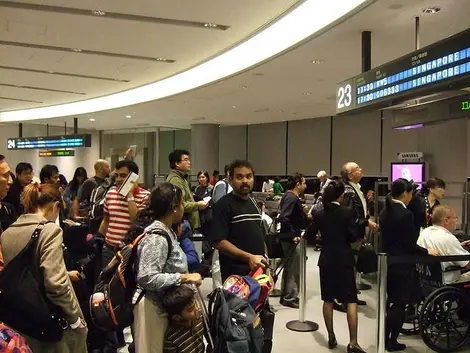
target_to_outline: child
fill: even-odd
[[[169,323],[165,336],[164,347],[164,353],[204,353],[205,348],[204,343],[204,327],[199,309],[195,297],[195,291],[186,285],[182,285],[168,290],[163,298],[163,305],[165,310],[168,315]]]

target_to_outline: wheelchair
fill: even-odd
[[[424,264],[418,263],[417,269],[425,299],[419,310],[418,326],[421,337],[424,343],[431,349],[439,353],[445,353],[454,352],[467,345],[470,340],[470,282],[448,284],[444,284],[443,277],[446,272],[460,270],[460,268],[447,269],[443,271],[440,263]]]

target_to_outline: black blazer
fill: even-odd
[[[357,229],[356,232],[359,240],[360,239],[364,238],[365,234],[366,227],[368,226],[368,220],[369,216],[365,216],[363,205],[360,197],[353,186],[349,182],[345,182],[345,191],[344,196],[343,205],[350,210],[350,211],[354,216],[354,223]]]
[[[414,217],[415,237],[417,242],[421,228],[425,228],[432,225],[432,220],[426,216],[428,211],[431,215],[434,208],[440,204],[438,200],[436,200],[433,206],[430,210],[427,210],[425,197],[428,197],[420,192],[414,194],[412,199],[408,205],[408,209],[412,212]]]
[[[320,230],[322,248],[318,263],[318,266],[329,266],[352,267],[355,265],[353,252],[350,245],[357,240],[357,228],[354,223],[355,219],[354,215],[344,206],[331,203],[326,205],[324,209],[313,214],[313,219],[307,234],[315,234]]]
[[[414,218],[413,213],[402,205],[403,204],[393,202],[390,211],[386,208],[381,212],[379,222],[381,231],[382,243],[382,250],[391,255],[401,256],[406,255],[427,255],[427,250],[419,246],[416,242]]]

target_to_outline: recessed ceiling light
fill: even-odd
[[[83,49],[75,48],[71,48],[70,50],[74,52],[81,52],[82,50]]]
[[[304,92],[303,95],[310,95],[313,93],[309,92]]]
[[[242,89],[247,89],[249,87],[245,85],[244,86],[243,84]]]
[[[96,120],[94,118],[90,118],[89,121],[94,122]]]
[[[105,11],[97,10],[93,10],[91,11],[94,16],[105,16],[106,14],[106,12]]]
[[[312,60],[312,64],[321,64],[325,62],[322,60]]]
[[[182,104],[185,104],[186,102],[187,101],[182,101]]]
[[[428,14],[435,14],[439,12],[440,10],[441,12],[441,8],[436,6],[432,6],[428,7],[424,9],[423,8],[423,13]]]
[[[282,110],[278,110],[278,112],[279,114],[285,112]]]
[[[53,71],[48,71],[48,73],[52,74],[56,73]]]
[[[128,119],[132,118],[132,116],[130,115],[126,115],[127,120]]]
[[[238,107],[234,105],[233,104],[232,108],[235,109]]]
[[[215,28],[219,25],[212,23],[206,23],[203,25],[207,28]]]

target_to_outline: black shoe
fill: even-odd
[[[337,303],[336,300],[333,304],[333,309],[340,312],[346,313],[347,311],[347,310],[344,304]]]
[[[368,304],[364,301],[359,299],[357,301],[357,305],[361,306],[365,306]]]
[[[280,303],[281,305],[292,308],[298,309],[299,307],[299,303],[295,302],[296,301],[291,301],[281,300]]]
[[[357,346],[352,346],[350,343],[347,347],[347,353],[366,353],[361,347]]]
[[[328,347],[329,349],[333,349],[337,347],[337,343],[338,344],[335,336],[331,337],[333,338],[329,338],[328,343]]]
[[[406,345],[404,344],[399,343],[396,341],[394,342],[389,342],[389,343],[386,348],[387,351],[390,352],[402,351],[406,349]]]

